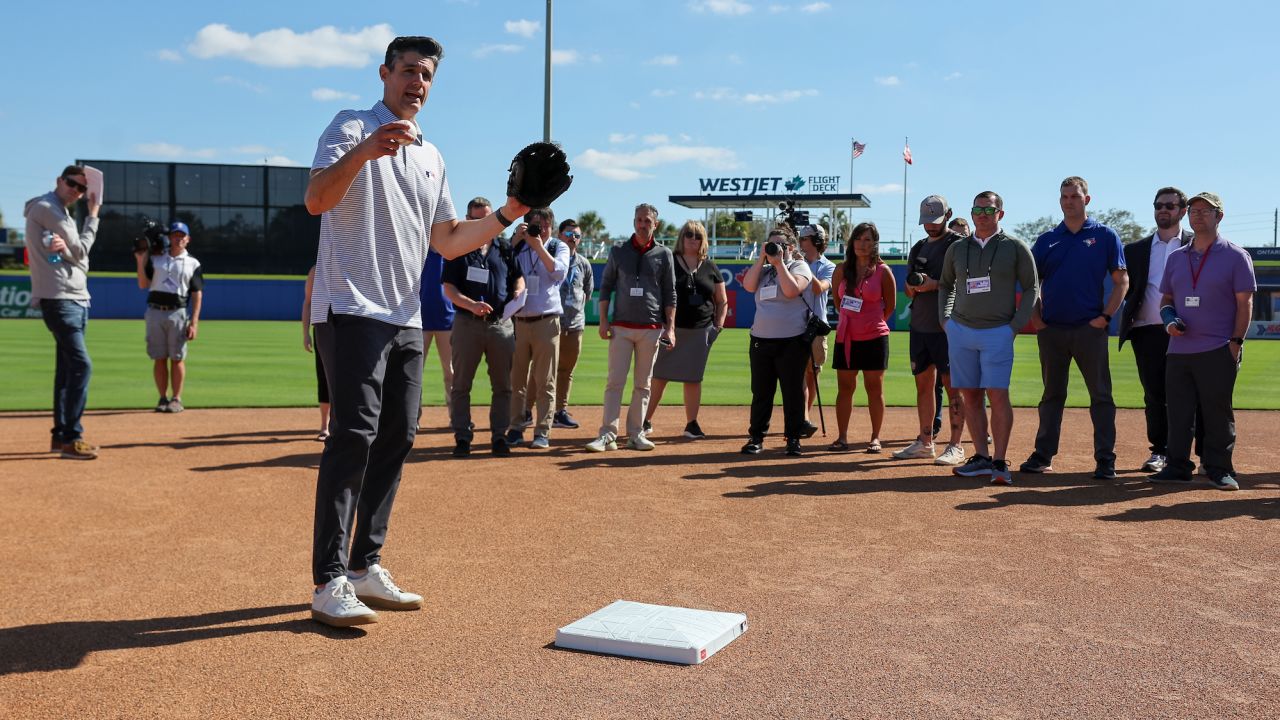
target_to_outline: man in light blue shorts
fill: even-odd
[[[1007,448],[1014,417],[1008,391],[1014,356],[1014,338],[1029,321],[1037,299],[1038,281],[1033,255],[1024,243],[1000,231],[999,222],[1004,215],[1001,196],[986,190],[975,197],[973,210],[974,234],[948,247],[939,284],[939,313],[948,339],[952,386],[963,395],[966,420],[975,444],[975,455],[965,464],[953,469],[954,474],[967,477],[990,476],[993,485],[1012,485],[1007,459]],[[995,449],[988,455],[988,421],[983,402],[984,391],[991,408],[990,431]]]

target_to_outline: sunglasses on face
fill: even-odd
[[[579,232],[575,232],[566,230],[562,233],[564,237],[569,238],[576,239],[580,239],[583,235]]]
[[[700,237],[697,232],[691,231],[685,231],[682,236],[683,238],[690,239],[697,239]]]
[[[976,206],[971,209],[971,213],[976,216],[984,215],[993,216],[999,212],[999,209],[993,206],[985,207],[980,207]]]
[[[1154,202],[1153,205],[1156,210],[1166,209],[1172,211],[1185,206],[1181,203],[1168,203]]]
[[[87,192],[88,188],[87,185],[81,183],[66,177],[62,179],[68,186],[82,193]]]

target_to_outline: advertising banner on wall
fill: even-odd
[[[21,318],[38,318],[42,317],[40,309],[31,307],[31,300],[30,279],[25,276],[0,276],[0,319]]]

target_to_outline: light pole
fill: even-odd
[[[550,143],[551,137],[552,78],[552,10],[553,0],[547,0],[546,4],[545,37],[545,67],[544,90],[544,109],[543,140]]]

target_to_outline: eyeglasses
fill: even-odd
[[[685,231],[682,236],[683,238],[690,239],[699,239],[700,235],[695,231]]]
[[[579,232],[575,232],[566,230],[562,233],[564,237],[569,238],[576,239],[580,239],[583,235]]]
[[[976,216],[983,215],[992,216],[998,213],[999,209],[993,206],[983,207],[976,206],[971,209],[971,213]]]
[[[1185,206],[1185,204],[1180,202],[1178,203],[1168,203],[1154,202],[1153,205],[1156,210],[1166,209],[1172,211]]]
[[[87,192],[88,186],[73,180],[68,177],[64,177],[63,180],[68,186],[82,193]]]
[[[1206,208],[1197,208],[1189,210],[1189,215],[1194,216],[1202,216],[1215,215],[1220,211],[1216,208],[1208,207]]]

